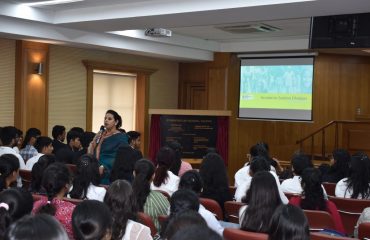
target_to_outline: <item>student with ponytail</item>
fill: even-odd
[[[5,154],[0,157],[0,191],[1,191],[10,187],[11,187],[11,185],[17,181],[17,178],[19,174],[19,168],[20,166],[17,157],[11,154]]]
[[[161,192],[155,191],[150,190],[150,185],[153,179],[154,175],[154,166],[152,162],[146,159],[142,159],[137,161],[134,167],[134,175],[135,177],[133,183],[133,193],[136,199],[137,207],[139,212],[144,212],[149,215],[152,219],[158,231],[160,230],[160,224],[158,220],[158,216],[162,215],[166,215],[170,205],[168,200]]]
[[[155,169],[155,174],[151,187],[152,190],[161,190],[166,192],[170,195],[172,195],[178,189],[179,177],[174,174],[169,170],[171,166],[172,166],[175,159],[176,158],[175,153],[171,148],[167,147],[162,147],[157,154],[156,159],[158,164],[156,170]]]
[[[54,163],[45,169],[42,181],[42,185],[46,192],[48,198],[42,198],[34,204],[33,212],[37,214],[41,213],[45,213],[54,216],[62,224],[66,231],[70,239],[74,239],[73,236],[71,220],[72,215],[75,205],[69,202],[63,200],[63,198],[69,190],[70,182],[70,174],[68,168],[64,164],[60,163]]]
[[[0,239],[4,239],[5,232],[10,225],[11,224],[19,219],[25,215],[30,213],[32,209],[33,204],[33,200],[32,195],[28,192],[22,189],[18,188],[9,189],[5,190],[0,193]]]

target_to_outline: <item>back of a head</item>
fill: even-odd
[[[351,157],[351,161],[350,172],[348,180],[348,189],[352,189],[353,193],[351,197],[352,198],[357,198],[361,195],[363,199],[370,197],[370,189],[369,185],[370,179],[370,160],[368,156],[364,153],[362,152],[358,152]]]
[[[164,239],[171,239],[176,233],[177,232],[182,229],[191,226],[201,226],[205,228],[207,228],[207,224],[203,217],[197,212],[192,210],[188,211],[186,211],[180,212],[172,217],[169,221],[166,226],[166,229],[162,237]]]
[[[11,225],[7,231],[6,235],[4,239],[7,240],[69,240],[68,236],[65,230],[57,220],[51,216],[43,214],[37,215],[29,215],[25,216],[16,222]]]
[[[211,189],[217,189],[215,188],[222,189],[227,188],[228,190],[228,182],[226,170],[224,162],[222,158],[219,154],[215,153],[208,153],[204,158],[202,162],[200,167],[199,172],[203,181],[204,187],[204,191],[207,191]]]
[[[158,152],[156,157],[157,167],[156,171],[155,172],[155,176],[153,182],[154,185],[158,187],[166,180],[168,176],[167,172],[172,165],[175,160],[175,154],[173,150],[171,148],[167,147],[162,147]]]
[[[252,174],[255,174],[260,171],[270,171],[271,167],[270,164],[266,158],[266,157],[259,155],[257,156],[252,158],[252,160],[250,164],[250,172],[252,172]]]
[[[152,162],[146,159],[139,159],[135,164],[134,169],[135,177],[133,183],[132,182],[133,194],[135,195],[137,202],[137,206],[139,211],[143,211],[143,208],[146,201],[147,196],[150,194],[150,182],[154,173],[155,168]]]
[[[15,155],[11,154],[2,154],[4,155],[0,156],[0,191],[7,187],[6,184],[7,179],[9,176],[10,178],[12,174],[16,174],[16,172],[20,167],[18,158]]]
[[[306,155],[302,153],[297,154],[293,155],[291,163],[293,168],[294,173],[299,176],[301,175],[304,169],[311,167],[313,167],[313,165],[311,159]]]
[[[173,237],[167,239],[170,240],[190,240],[188,239],[195,240],[222,240],[222,237],[214,231],[205,226],[199,226],[193,225],[191,226],[182,228],[173,235]]]
[[[198,171],[196,170],[190,170],[186,172],[181,176],[179,184],[179,189],[188,189],[193,191],[197,194],[200,194],[202,190],[203,186],[203,183],[200,175]]]
[[[56,162],[56,159],[54,155],[44,155],[39,158],[39,159],[34,165],[32,168],[32,173],[31,171],[32,176],[31,187],[33,192],[39,192],[41,187],[42,179],[43,174],[46,168],[50,165]]]
[[[267,144],[265,146],[265,143],[261,142],[262,143],[258,143],[250,148],[250,153],[252,157],[261,156],[265,157],[266,159],[268,156],[268,149],[266,148]]]
[[[40,153],[42,153],[42,151],[44,147],[48,147],[51,143],[52,145],[52,139],[46,136],[41,136],[37,138],[35,146],[36,150]]]
[[[66,131],[64,130],[66,130],[64,126],[60,125],[55,125],[52,130],[52,135],[54,139],[56,139]]]
[[[172,149],[175,153],[175,159],[173,163],[170,168],[170,171],[176,175],[178,175],[181,166],[182,160],[181,162],[182,152],[182,147],[180,143],[176,141],[172,141],[167,143],[167,146]]]
[[[175,214],[179,212],[189,210],[198,211],[199,209],[199,199],[197,195],[192,191],[187,189],[181,189],[177,191],[171,196],[170,203],[170,209],[171,215]]]
[[[9,146],[11,144],[12,140],[16,138],[17,134],[17,129],[15,127],[11,126],[7,126],[2,128],[0,137],[1,141],[4,146]]]
[[[81,144],[83,147],[83,148],[87,149],[90,143],[93,139],[95,137],[95,133],[93,132],[84,132],[80,140],[81,140]]]
[[[75,207],[72,216],[72,222],[73,232],[76,240],[99,240],[106,236],[110,234],[112,226],[112,220],[111,213],[108,207],[104,203],[94,200],[85,200]]]
[[[326,200],[324,199],[324,195],[323,190],[321,184],[322,182],[321,171],[315,168],[307,168],[302,172],[301,179],[301,183],[303,190],[302,194],[305,198],[302,198],[301,205],[302,209],[313,210],[325,210],[326,208]]]
[[[276,210],[270,221],[269,240],[310,240],[309,233],[309,229],[308,222],[306,217],[301,209],[292,205],[288,204],[286,205],[280,205]]]

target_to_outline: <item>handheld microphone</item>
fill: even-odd
[[[99,144],[100,140],[101,140],[102,134],[105,129],[104,125],[101,125],[100,130],[98,133],[98,135],[96,139],[96,144]]]

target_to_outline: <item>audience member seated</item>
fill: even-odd
[[[112,214],[113,219],[112,228],[112,239],[115,240],[121,239],[124,240],[147,240],[152,239],[150,230],[148,227],[141,224],[136,221],[137,219],[136,202],[134,202],[134,198],[132,188],[129,182],[122,180],[117,180],[112,183],[108,189],[104,199],[104,203],[108,206]]]
[[[37,138],[36,142],[35,147],[38,152],[36,156],[31,157],[26,163],[25,171],[26,170],[31,171],[35,163],[38,162],[39,158],[44,155],[51,155],[53,151],[52,139],[48,138],[50,137],[41,136]]]
[[[368,207],[364,209],[359,218],[356,224],[354,232],[354,237],[357,238],[358,238],[358,229],[360,224],[362,223],[366,223],[370,222],[370,207]]]
[[[30,215],[25,216],[11,225],[8,230],[4,239],[5,240],[69,240],[68,236],[66,232],[61,225],[57,220],[51,216],[44,214],[34,216]]]
[[[0,156],[0,191],[7,189],[13,186],[16,182],[19,175],[19,162],[17,158],[14,155],[10,154],[5,154]]]
[[[53,163],[45,170],[42,181],[42,185],[46,192],[47,196],[42,198],[34,203],[33,212],[37,214],[43,213],[48,214],[54,216],[62,224],[66,231],[70,239],[74,239],[73,236],[71,221],[72,213],[75,207],[75,204],[62,200],[68,191],[70,184],[70,174],[68,168],[64,164],[60,163]]]
[[[2,146],[0,146],[0,156],[4,154],[11,154],[17,157],[17,158],[19,162],[19,166],[20,170],[25,168],[25,163],[23,159],[20,154],[17,153],[13,148],[16,144],[17,134],[17,130],[15,127],[9,126],[7,127],[3,127],[1,133],[0,137],[2,144]],[[21,183],[19,179],[18,186],[21,186]]]
[[[141,143],[141,134],[139,132],[135,131],[130,131],[126,133],[128,137],[128,142],[131,147],[137,151],[138,151],[138,155],[141,157],[139,159],[143,158],[143,155],[140,149]]]
[[[13,146],[13,150],[15,150],[15,152],[19,154],[19,152],[22,146],[24,138],[23,137],[23,131],[19,129],[17,129],[17,134],[16,143],[14,147]],[[0,145],[1,147],[1,143]]]
[[[353,155],[351,159],[350,170],[348,178],[344,178],[338,182],[336,186],[335,193],[336,197],[340,197],[358,199],[370,199],[370,187],[369,183],[370,169],[370,162],[369,157],[364,153],[360,152]]]
[[[70,130],[67,134],[67,144],[65,148],[61,148],[60,150],[56,152],[58,161],[63,162],[67,164],[77,164],[78,161],[82,154],[81,148],[82,148],[81,144],[80,139],[82,136],[79,132]]]
[[[248,205],[244,206],[240,209],[239,215],[240,215],[239,219],[241,228],[242,230],[254,232],[267,233],[269,229],[269,223],[272,216],[276,208],[282,204],[279,194],[275,179],[270,172],[265,171],[261,171],[256,173],[252,179],[251,185],[249,189],[246,193],[246,197],[242,201]]]
[[[188,211],[182,211],[174,215],[168,223],[166,229],[165,233],[163,234],[162,239],[170,239],[180,230],[187,227],[195,225],[201,226],[205,228],[207,228],[207,224],[200,214],[199,213],[195,211],[190,210]]]
[[[167,146],[171,148],[175,153],[175,158],[174,162],[170,168],[170,171],[176,175],[180,177],[187,171],[191,170],[192,168],[191,164],[187,162],[181,160],[182,156],[182,148],[181,144],[175,141],[174,141],[167,143]]]
[[[206,240],[204,239],[211,240],[222,240],[222,237],[217,234],[217,233],[205,226],[196,225],[192,225],[192,226],[185,227],[176,232],[173,236],[174,237],[167,239],[170,240],[190,240],[188,239],[195,240]]]
[[[348,151],[343,149],[336,149],[338,150],[334,150],[332,154],[333,154],[332,158],[330,159],[330,163],[331,165],[327,173],[323,174],[322,178],[323,182],[336,183],[342,179],[348,177],[349,173],[350,163],[351,157]]]
[[[289,203],[293,205],[298,206],[305,210],[315,210],[326,211],[330,213],[334,222],[336,228],[335,230],[342,233],[346,233],[343,225],[342,220],[334,203],[324,198],[324,194],[323,189],[321,183],[321,174],[319,170],[314,168],[308,168],[303,171],[301,178],[301,182],[303,190],[302,196],[292,197],[289,202]]]
[[[39,129],[35,128],[29,128],[26,133],[25,138],[23,143],[22,148],[20,151],[20,155],[21,155],[25,162],[27,162],[27,160],[37,155],[38,152],[34,146],[36,142],[36,139],[41,135],[41,131]]]
[[[275,211],[271,219],[268,233],[269,235],[269,240],[310,240],[310,235],[308,222],[306,217],[301,209],[289,204],[287,205],[280,205]]]
[[[224,202],[232,200],[232,197],[229,190],[229,184],[226,170],[225,166],[224,161],[220,155],[216,153],[211,152],[206,155],[203,160],[200,167],[199,172],[203,182],[203,190],[201,194],[201,198],[209,198],[217,201],[220,206],[224,211]]]
[[[288,179],[284,180],[281,184],[281,188],[283,192],[295,194],[300,195],[302,192],[301,179],[301,175],[304,169],[311,167],[313,167],[313,165],[311,161],[308,156],[302,153],[297,153],[299,154],[294,154],[291,161],[291,165],[294,176],[293,178]]]
[[[30,191],[35,194],[46,194],[46,192],[44,188],[43,190],[42,184],[42,180],[43,174],[46,168],[50,165],[56,162],[56,159],[54,155],[44,155],[39,158],[39,159],[37,163],[35,163],[32,169],[31,176],[32,174],[32,179],[31,184]]]
[[[68,196],[72,198],[79,199],[84,199],[97,200],[103,202],[106,191],[105,187],[99,187],[100,179],[99,168],[99,164],[97,160],[94,156],[88,154],[84,154],[79,160],[76,167],[77,171],[74,177],[73,181],[73,185],[71,190]]]
[[[118,148],[114,163],[112,169],[110,179],[111,183],[118,179],[126,180],[127,181],[131,183],[132,183],[134,177],[133,174],[134,166],[137,160],[141,159],[141,156],[139,152],[128,145],[124,145]]]
[[[175,159],[175,154],[173,150],[171,148],[167,147],[162,147],[158,152],[156,157],[157,167],[155,171],[155,175],[152,183],[151,184],[151,189],[154,190],[161,190],[166,192],[171,196],[178,189],[179,177],[172,173],[169,169],[172,165]]]
[[[94,200],[86,200],[77,205],[73,212],[72,217],[72,224],[74,235],[76,240],[94,240],[92,239],[101,240],[111,240],[112,231],[112,220],[111,213],[108,207],[104,203]]]
[[[59,125],[55,125],[52,130],[53,142],[52,140],[53,150],[53,154],[55,154],[61,149],[67,147],[67,146],[64,142],[66,135],[66,130],[64,126]]]
[[[200,196],[203,188],[203,185],[199,172],[195,170],[192,170],[185,172],[180,179],[179,188],[180,189],[187,189],[192,191],[198,195],[199,196]],[[209,228],[210,228],[217,232],[221,236],[223,235],[223,231],[224,229],[216,218],[214,214],[206,209],[202,204],[200,204],[198,213],[203,217],[207,224]]]
[[[146,159],[142,159],[137,161],[134,167],[134,180],[132,184],[133,189],[133,193],[135,197],[137,206],[139,212],[143,212],[150,216],[158,232],[160,232],[160,224],[158,220],[158,216],[163,215],[167,215],[170,204],[166,197],[161,193],[150,189],[150,185],[154,177],[154,166],[152,162]]]
[[[93,141],[94,138],[96,134],[93,132],[84,132],[80,140],[81,142],[82,147],[81,154],[81,155],[86,154],[87,154],[88,148],[91,141]]]
[[[262,171],[269,171],[274,178],[276,183],[275,184],[277,187],[281,200],[284,204],[288,204],[288,199],[280,188],[280,183],[278,178],[275,172],[271,171],[270,170],[270,164],[266,159],[265,157],[261,156],[257,156],[252,159],[249,170],[249,175],[252,177],[249,180],[243,183],[236,189],[235,196],[236,201],[241,202],[243,197],[246,196],[246,192],[247,192],[251,184],[251,180],[252,180],[255,173]]]
[[[19,219],[25,215],[29,214],[32,211],[33,203],[32,195],[28,192],[20,188],[15,188],[6,190],[0,192],[0,239],[4,239],[5,233],[7,229],[11,224]]]

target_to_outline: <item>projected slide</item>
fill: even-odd
[[[313,58],[284,58],[282,59],[254,59],[242,60],[240,72],[240,90],[239,117],[273,119],[302,120],[312,120],[312,95],[313,73]]]

